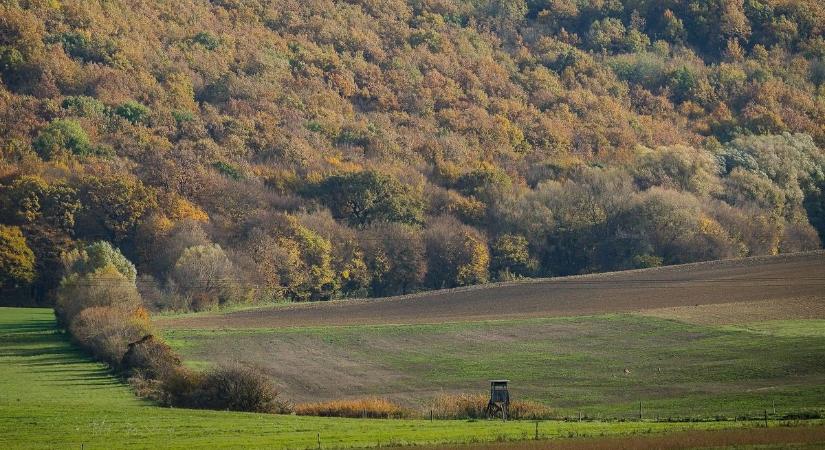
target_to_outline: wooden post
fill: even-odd
[[[321,448],[321,444],[320,433],[317,433],[317,441],[318,449],[320,450]]]
[[[639,405],[639,420],[642,420],[643,415],[642,412],[642,403],[640,400]]]
[[[434,419],[434,413],[432,409],[430,411],[430,420],[433,421]]]
[[[535,440],[538,440],[539,438],[539,433],[538,429],[539,423],[537,420],[535,423]]]
[[[768,428],[768,416],[767,409],[765,409],[764,414],[765,427]]]

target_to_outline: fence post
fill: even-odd
[[[764,414],[765,427],[768,428],[768,416],[767,409],[765,409]]]
[[[642,410],[642,403],[640,400],[639,405],[639,420],[642,420],[642,415],[643,417]]]
[[[538,429],[539,423],[537,420],[535,423],[535,440],[538,440],[539,438],[539,433]]]
[[[318,449],[320,450],[321,448],[321,444],[320,433],[317,433],[317,441]]]

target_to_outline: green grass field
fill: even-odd
[[[77,352],[57,330],[51,310],[0,308],[0,448],[80,448],[81,443],[85,449],[104,448],[316,448],[319,434],[324,448],[369,447],[391,444],[455,443],[522,439],[534,436],[535,424],[531,422],[390,420],[337,419],[170,409],[158,407],[134,397],[129,388],[111,376],[104,368]],[[760,426],[758,422],[653,423],[649,422],[596,422],[588,423],[543,422],[538,425],[541,436],[549,438],[658,433],[681,430],[714,429]],[[770,426],[786,425],[771,420]],[[823,421],[813,421],[809,424],[821,425]]]
[[[385,325],[267,329],[167,330],[165,336],[190,364],[200,367],[232,358],[261,365],[284,387],[286,395],[302,400],[316,400],[345,395],[381,395],[426,409],[426,399],[438,392],[484,392],[488,378],[509,378],[514,396],[540,401],[558,410],[560,415],[576,416],[580,411],[593,417],[636,418],[641,400],[645,417],[731,417],[763,414],[765,409],[779,414],[825,407],[825,320],[775,321],[735,326],[690,324],[672,320],[623,314],[613,315],[420,325]],[[299,379],[307,374],[319,383]],[[331,382],[334,388],[322,389]]]

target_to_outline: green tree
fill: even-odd
[[[171,272],[170,277],[176,289],[190,300],[192,307],[196,310],[201,310],[220,304],[224,304],[234,300],[238,292],[236,280],[238,275],[232,262],[221,247],[216,244],[192,246],[184,250]]]
[[[684,102],[693,99],[697,94],[700,84],[699,76],[692,70],[685,65],[669,73],[668,85],[671,90],[671,97],[677,102]]]
[[[703,195],[718,191],[719,185],[719,175],[722,168],[719,160],[706,151],[684,146],[670,146],[653,150],[642,148],[638,151],[635,161],[630,169],[638,186],[643,190],[655,186],[677,189]]]
[[[94,149],[86,132],[77,121],[66,119],[59,119],[52,122],[46,127],[40,133],[33,143],[33,147],[44,160],[61,160],[66,158],[71,155],[86,156],[94,153]]]
[[[332,212],[335,218],[347,220],[352,226],[361,227],[378,222],[397,222],[416,224],[422,221],[424,204],[421,194],[410,187],[401,183],[392,177],[373,170],[341,174],[328,177],[312,191]]]
[[[473,228],[459,223],[456,219],[449,217],[442,217],[428,228],[425,235],[427,254],[427,272],[426,281],[429,286],[435,288],[445,288],[483,283],[489,281],[489,271],[490,255],[486,242],[480,234]]]
[[[67,231],[73,229],[75,222],[75,215],[81,206],[75,189],[65,184],[59,183],[48,184],[45,180],[36,176],[23,176],[13,180],[8,186],[0,186],[0,209],[5,217],[11,219],[13,223],[21,225],[31,225],[39,223],[50,228]]]
[[[155,194],[151,189],[144,186],[141,181],[128,178],[99,177],[89,177],[84,180],[81,191],[81,200],[83,207],[79,215],[76,229],[79,235],[94,237],[102,236],[114,242],[120,242],[133,233],[136,227],[147,212],[156,206]]]
[[[149,108],[142,104],[135,101],[129,101],[119,106],[114,110],[115,114],[125,119],[131,123],[134,124],[140,123],[145,121],[149,114]]]
[[[55,312],[61,324],[65,326],[71,326],[74,319],[83,311],[89,308],[118,307],[125,311],[136,311],[141,305],[141,299],[136,287],[136,271],[134,265],[123,256],[120,251],[106,242],[99,241],[71,252],[64,256],[65,274],[58,289]]]
[[[49,184],[38,176],[23,176],[13,179],[8,185],[0,187],[0,216],[4,217],[8,224],[19,226],[35,256],[37,277],[33,285],[33,297],[26,300],[41,303],[51,300],[51,295],[61,279],[63,269],[62,254],[73,247],[72,237],[76,214],[81,206],[75,188],[59,182]]]
[[[489,164],[484,164],[480,167],[459,176],[455,183],[454,187],[463,194],[477,199],[483,202],[487,205],[490,205],[500,197],[504,191],[512,185],[512,181],[508,175],[501,169]]]
[[[385,296],[409,293],[421,288],[423,284],[427,269],[427,261],[425,244],[420,231],[410,226],[402,224],[391,223],[376,225],[365,231],[364,244],[367,262],[372,277],[371,286],[371,293],[375,296]]]
[[[814,188],[810,189],[804,200],[804,204],[810,223],[817,231],[820,241],[825,242],[825,178],[816,183]]]
[[[31,283],[35,277],[35,259],[34,254],[27,244],[26,240],[21,231],[18,227],[0,225],[0,287],[8,288],[12,288]]]
[[[137,275],[137,271],[133,263],[128,260],[119,250],[106,241],[98,241],[84,247],[83,249],[70,252],[65,256],[65,262],[68,274],[73,274],[86,275],[95,272],[108,266],[112,267],[128,281],[135,282]]]
[[[530,276],[538,269],[538,261],[530,255],[528,240],[524,236],[511,234],[504,234],[495,239],[491,246],[491,271],[499,280],[505,280],[514,276]]]

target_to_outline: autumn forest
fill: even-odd
[[[80,297],[128,299],[146,310],[201,310],[235,304],[383,296],[531,277],[568,275],[816,249],[825,237],[825,7],[819,0],[189,0],[170,2],[156,0],[3,0],[0,7],[0,281],[6,304],[55,305],[67,324],[76,313],[66,299]]]

